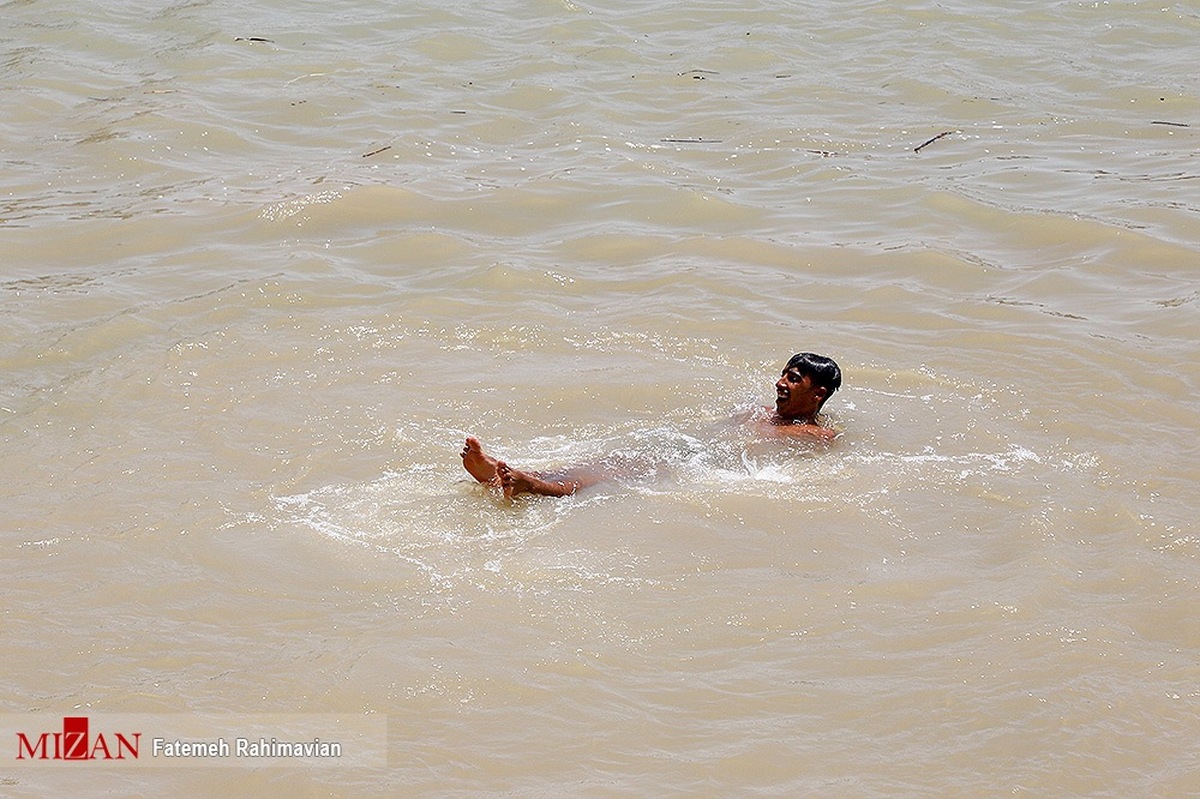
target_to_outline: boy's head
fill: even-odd
[[[798,353],[788,361],[776,386],[777,392],[776,408],[781,415],[791,418],[807,418],[818,412],[830,395],[841,386],[841,372],[837,364],[830,358],[812,353]]]

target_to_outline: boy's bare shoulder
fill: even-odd
[[[751,423],[760,434],[780,438],[805,438],[820,441],[830,441],[840,435],[841,431],[815,421],[802,421],[783,418],[768,407],[763,407],[755,412],[748,413],[742,417],[746,422]]]

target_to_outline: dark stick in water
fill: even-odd
[[[914,152],[920,152],[923,148],[944,137],[956,132],[953,130],[949,130],[938,134],[914,148]]]

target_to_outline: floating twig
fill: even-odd
[[[699,137],[687,137],[685,138],[664,138],[659,141],[666,143],[719,143],[723,140],[715,139],[711,139]]]
[[[919,152],[924,148],[936,141],[955,132],[954,130],[948,130],[934,136],[921,144],[914,148],[914,152]]]
[[[1160,125],[1180,127],[1190,127],[1191,124],[1166,121],[1153,121],[1149,124]]]
[[[253,36],[249,37],[242,37],[238,36],[240,37],[235,37],[234,41],[242,41],[266,43],[274,43],[274,41],[263,37],[257,37]]]
[[[385,151],[391,149],[392,145],[387,145],[367,153],[366,153],[361,157],[365,158],[373,156]]]

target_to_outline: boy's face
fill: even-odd
[[[825,388],[816,386],[809,375],[801,375],[795,368],[785,368],[776,384],[776,410],[780,416],[789,419],[812,419],[816,414],[828,392]]]

